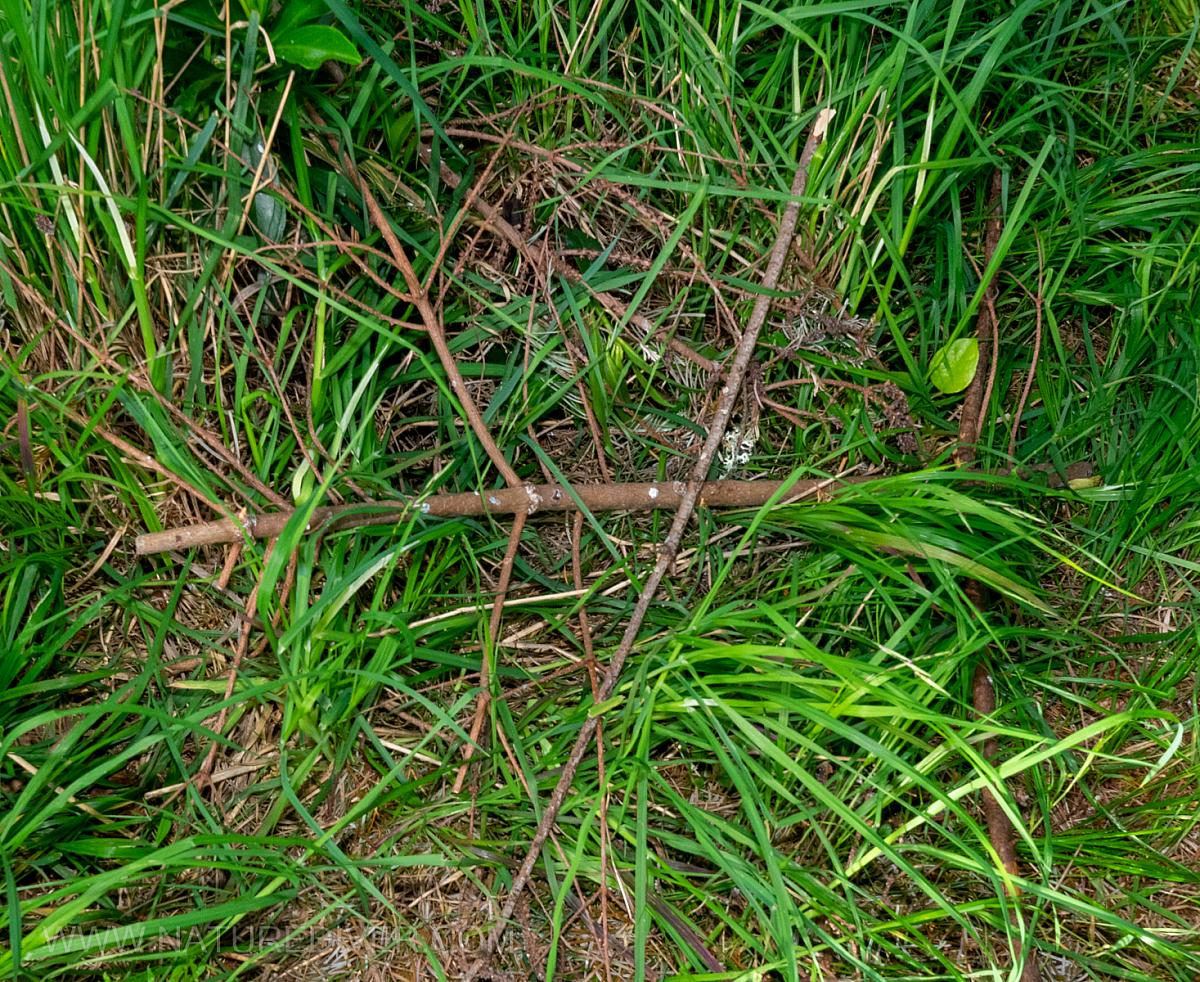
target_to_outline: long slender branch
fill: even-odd
[[[566,486],[559,484],[526,485],[484,492],[453,493],[413,499],[318,507],[310,517],[306,531],[314,533],[381,524],[394,524],[418,514],[431,517],[468,517],[522,513],[574,511],[581,505],[591,512],[673,510],[681,507],[687,488],[683,482],[604,484]],[[285,510],[249,516],[243,521],[228,519],[143,534],[136,538],[135,549],[138,556],[253,539],[278,538],[295,512]],[[764,505],[787,484],[781,481],[714,481],[702,485],[699,504],[709,507],[747,508]],[[866,480],[860,477],[796,481],[790,484],[789,501],[830,491],[841,485]]]
[[[399,522],[416,515],[444,518],[578,510],[581,506],[591,512],[674,510],[680,506],[686,486],[679,482],[657,483],[603,483],[568,487],[560,484],[525,485],[519,488],[479,492],[451,493],[404,500],[379,501],[315,508],[306,531],[312,534]],[[135,554],[146,555],[205,546],[279,537],[294,513],[293,509],[247,516],[244,520],[227,519],[142,534],[135,539]],[[706,482],[700,493],[699,506],[713,508],[759,508],[787,487],[786,503],[815,496],[820,501],[841,487],[873,479],[869,476],[841,476],[788,482],[775,480]],[[1049,487],[1071,486],[1090,479],[1094,469],[1088,461],[1069,464],[1061,475],[1046,464],[1022,469],[1017,475],[1024,480],[1041,473]],[[961,475],[962,481],[988,483],[1009,475],[973,471]],[[152,463],[153,459],[141,455],[137,459]],[[138,452],[122,442],[131,455]]]
[[[784,212],[763,281],[766,292],[756,302],[721,391],[715,418],[654,569],[648,577],[621,640],[598,691],[595,702],[602,703],[611,696],[659,586],[679,549],[683,534],[705,487],[704,480],[729,422],[760,331],[766,320],[771,301],[767,294],[777,287],[799,215],[800,201],[807,184],[808,165],[833,113],[827,109],[819,112],[796,169],[789,202]],[[484,946],[484,957],[490,956],[500,941],[566,797],[576,772],[600,721],[596,714],[585,721],[548,802],[524,860],[514,879],[512,889]]]

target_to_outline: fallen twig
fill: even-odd
[[[417,515],[442,518],[544,512],[566,512],[584,509],[590,512],[673,510],[680,506],[687,486],[681,481],[668,482],[573,485],[541,484],[487,491],[451,493],[405,500],[379,501],[314,508],[305,530],[309,534],[396,523]],[[248,516],[241,520],[227,519],[145,533],[135,539],[135,554],[143,555],[251,540],[273,539],[281,535],[295,511],[283,510]],[[776,480],[706,482],[701,488],[698,505],[711,508],[760,508],[787,487],[787,495],[781,503],[816,497],[821,501],[841,487],[873,480],[875,476],[844,476],[788,482]],[[1094,470],[1088,461],[1068,465],[1061,476],[1049,466],[1024,467],[1017,473],[1023,478],[1044,473],[1051,488],[1088,479]],[[1004,476],[971,471],[960,478],[965,482],[989,482]]]
[[[683,533],[706,486],[704,481],[738,400],[740,389],[771,304],[769,293],[776,290],[799,216],[800,200],[807,183],[808,165],[834,113],[826,108],[818,113],[796,169],[789,202],[785,210],[763,280],[765,290],[755,304],[726,377],[709,434],[697,460],[692,479],[687,485],[654,569],[647,578],[621,640],[596,695],[595,704],[600,705],[612,695],[659,586],[679,549]],[[500,914],[483,947],[482,958],[470,975],[476,976],[499,943],[570,788],[579,765],[590,744],[601,717],[597,714],[587,717],[546,806],[531,843]]]
[[[966,393],[960,423],[956,457],[961,465],[974,462],[994,382],[998,357],[998,326],[995,308],[996,289],[994,277],[984,285],[984,292],[977,319],[977,336],[979,347],[979,362],[975,376]],[[990,790],[985,787],[981,792],[985,820],[992,845],[1010,879],[1019,874],[1016,850],[1016,831],[1008,815]],[[972,682],[973,707],[978,717],[986,719],[994,713],[996,706],[995,689],[985,653],[976,664]],[[986,224],[983,266],[985,270],[991,265],[1002,231],[1000,210],[1001,176],[998,170],[993,177],[989,200],[989,215]],[[1015,959],[1022,963],[1021,982],[1039,982],[1041,976],[1035,946],[1017,944]],[[965,592],[980,611],[988,604],[984,587],[976,581],[968,581]],[[998,740],[990,735],[984,742],[983,755],[993,764],[999,752]],[[1014,921],[1020,925],[1024,918],[1015,906],[1020,891],[1013,885],[1009,896],[1014,904]]]
[[[672,482],[580,485],[542,484],[480,492],[453,493],[413,499],[317,507],[309,518],[305,532],[322,534],[348,528],[397,523],[415,515],[434,517],[471,517],[522,513],[575,511],[581,507],[591,512],[673,510],[680,508],[689,487],[681,481]],[[285,510],[248,516],[243,520],[226,519],[138,535],[135,544],[135,553],[141,555],[256,539],[271,539],[280,536],[295,512]],[[788,501],[828,493],[845,484],[862,482],[862,476],[794,481],[718,481],[701,484],[698,504],[708,507],[742,508],[762,506],[785,487],[790,487]]]

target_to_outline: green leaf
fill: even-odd
[[[977,338],[962,338],[948,343],[936,352],[931,362],[930,373],[930,380],[942,393],[951,394],[960,392],[970,384],[975,375],[979,360],[979,350]]]
[[[289,0],[280,10],[277,19],[271,29],[272,35],[282,37],[303,24],[318,21],[329,12],[323,0]]]
[[[307,69],[316,69],[326,61],[338,61],[350,64],[361,63],[361,56],[355,47],[342,32],[333,27],[311,24],[287,31],[272,41],[276,56],[282,61],[298,65]]]

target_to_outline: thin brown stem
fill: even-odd
[[[449,382],[451,390],[464,411],[469,425],[490,459],[510,488],[520,486],[520,479],[496,444],[479,410],[471,396],[447,342],[443,325],[431,305],[426,288],[420,281],[390,222],[375,198],[366,182],[347,157],[343,162],[354,178],[376,228],[384,239],[409,291],[409,300],[416,307]]]
[[[960,421],[958,446],[956,456],[961,465],[975,460],[994,383],[999,351],[999,329],[995,306],[996,292],[994,278],[986,283],[977,321],[980,358],[976,374],[967,392]],[[982,791],[982,804],[990,841],[1009,878],[1018,875],[1019,870],[1016,852],[1016,831],[1008,815],[989,788]],[[989,201],[989,215],[985,232],[983,267],[985,271],[991,266],[1000,238],[1003,224],[1000,214],[1001,175],[998,169],[993,176]],[[984,654],[976,665],[972,681],[973,706],[978,717],[985,718],[995,713],[996,699],[993,680]],[[1038,982],[1040,975],[1035,947],[1029,945],[1023,956],[1019,945],[1015,957],[1023,961],[1021,982]],[[982,610],[990,599],[981,583],[969,581],[964,590],[978,609]],[[984,745],[984,756],[992,763],[999,754],[998,740],[990,735]],[[1024,921],[1018,907],[1019,892],[1014,887],[1010,896],[1014,922],[1020,924]]]
[[[610,973],[608,894],[608,878],[609,828],[607,819],[609,798],[606,782],[604,731],[602,720],[596,731],[597,778],[600,790],[599,817],[599,853],[600,875],[599,882],[601,962],[607,979]],[[579,613],[579,632],[594,702],[599,693],[599,678],[590,622],[585,605],[581,606]],[[583,512],[576,512],[573,520],[571,540],[572,575],[575,589],[581,592],[584,588],[581,554],[581,541],[584,525]]]
[[[490,700],[490,660],[488,646],[498,656],[499,648],[497,644],[504,608],[504,601],[508,593],[516,554],[527,517],[526,512],[516,511],[505,554],[502,562],[497,590],[497,601],[493,606],[489,626],[488,643],[481,651],[479,681],[479,694],[468,740],[463,749],[463,762],[458,771],[452,789],[456,795],[461,791],[469,764],[478,745]]]
[[[1039,268],[1037,293],[1032,296],[1035,306],[1035,328],[1034,341],[1028,373],[1012,418],[1012,425],[1008,450],[1009,461],[1015,460],[1016,446],[1022,418],[1036,374],[1042,340],[1043,328],[1043,273]],[[1028,295],[1029,291],[1020,283]]]
[[[249,648],[249,641],[254,621],[254,615],[261,578],[251,591],[246,603],[245,610],[240,616],[239,634],[233,658],[229,668],[221,707],[217,721],[213,729],[218,738],[222,735],[228,717],[229,705],[236,683],[237,674]],[[194,785],[202,791],[210,784],[218,749],[218,739],[213,739],[204,759],[194,778]],[[263,565],[264,569],[273,544],[268,547]]]

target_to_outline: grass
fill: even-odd
[[[0,330],[3,334],[0,591],[0,855],[7,901],[0,974],[16,978],[464,978],[499,911],[581,725],[604,714],[488,978],[1008,979],[1018,952],[1036,948],[1044,979],[1193,979],[1200,972],[1196,699],[1197,245],[1197,10],[1191,3],[851,4],[320,3],[212,5],[0,3]],[[796,244],[753,368],[757,432],[739,476],[781,478],[848,473],[873,478],[831,497],[743,512],[700,512],[611,701],[591,699],[671,520],[664,514],[533,515],[523,527],[499,630],[491,620],[511,522],[467,516],[307,535],[307,508],[500,486],[363,201],[360,180],[376,196],[431,296],[471,399],[522,481],[667,480],[688,475],[714,401],[714,380],[664,342],[723,363],[750,311],[801,146],[819,110],[837,111],[812,167]],[[947,467],[963,398],[929,382],[935,352],[972,332],[989,274],[997,274],[998,360],[978,451],[982,466],[1093,464],[1099,481],[1057,490],[1035,476],[973,484]],[[298,516],[276,541],[135,556],[136,533],[294,505]],[[978,799],[991,788],[1018,826],[1019,901],[991,843]],[[972,711],[971,676],[981,659],[994,677],[999,710],[985,722]],[[1004,230],[985,271],[983,228],[997,171]],[[478,198],[522,233],[524,253],[497,235]],[[982,611],[970,598],[974,581],[995,595]],[[215,745],[212,787],[194,781]]]

